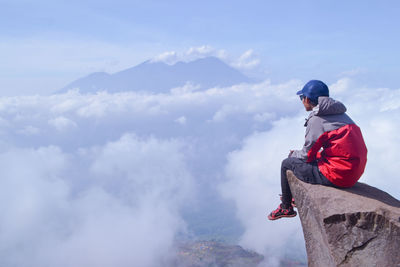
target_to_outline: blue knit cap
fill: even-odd
[[[303,95],[310,99],[313,103],[318,103],[318,97],[321,96],[328,96],[329,98],[329,90],[327,85],[321,81],[317,80],[310,80],[303,88],[303,89],[297,92],[297,95]]]

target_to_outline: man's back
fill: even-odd
[[[328,97],[319,97],[317,109],[313,110],[307,122],[306,139],[311,138],[310,142],[312,143],[307,153],[307,162],[312,162],[317,160],[320,171],[334,184],[341,187],[349,187],[354,185],[361,176],[364,171],[366,163],[367,150],[359,127],[353,122],[349,116],[345,114],[346,109],[344,105],[340,102]],[[324,150],[320,151],[321,147]]]

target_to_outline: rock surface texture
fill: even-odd
[[[400,201],[394,198],[387,193],[363,183],[357,183],[354,187],[347,189],[340,189],[318,185],[313,185],[305,183],[296,178],[292,172],[288,170],[288,179],[300,216],[305,240],[309,266],[323,267],[338,266],[395,266],[400,266]]]

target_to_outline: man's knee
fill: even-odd
[[[297,161],[298,159],[293,157],[290,157],[286,158],[282,161],[281,168],[284,169],[292,169],[293,163]]]

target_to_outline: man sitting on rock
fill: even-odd
[[[292,207],[294,206],[292,195],[287,178],[286,171],[291,169],[297,178],[307,183],[344,188],[353,186],[359,179],[364,171],[367,159],[367,150],[360,129],[346,113],[346,107],[340,102],[329,97],[329,90],[326,84],[321,81],[315,80],[311,80],[304,86],[302,90],[297,92],[306,110],[311,112],[305,124],[306,129],[305,140],[305,144],[301,150],[291,150],[288,157],[282,162],[281,173],[282,202],[277,209],[273,211],[269,214],[268,219],[273,220],[285,217],[293,217],[297,214]]]

